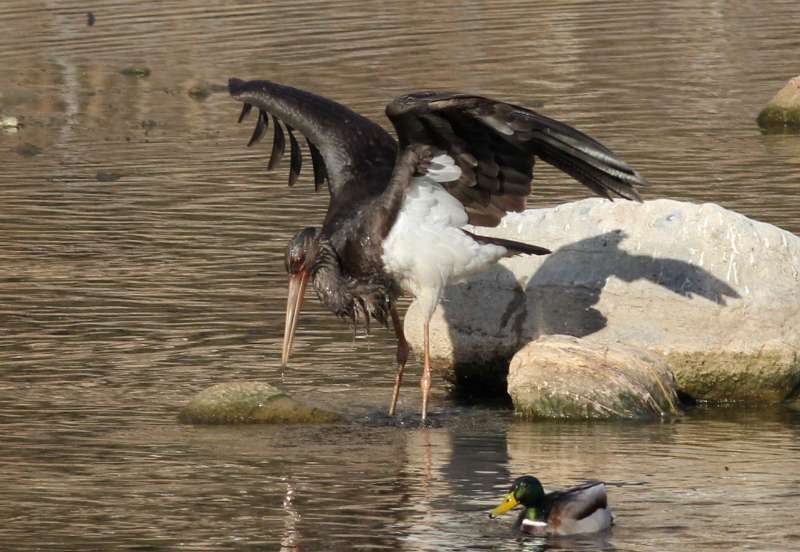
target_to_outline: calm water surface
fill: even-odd
[[[646,196],[711,201],[800,233],[800,139],[796,136],[762,136],[752,122],[759,109],[798,69],[800,4],[793,0],[768,2],[413,2],[52,2],[11,0],[0,4],[0,114],[17,116],[25,127],[0,134],[0,549],[279,550],[526,550],[550,548],[593,550],[797,550],[800,418],[789,411],[696,410],[676,421],[653,424],[558,424],[515,421],[507,409],[455,403],[437,388],[433,429],[419,430],[415,364],[402,398],[403,424],[390,426],[381,416],[391,387],[393,343],[388,331],[355,341],[350,331],[310,300],[301,324],[293,365],[282,377],[278,363],[284,304],[283,245],[297,228],[321,220],[328,198],[310,191],[308,174],[294,190],[286,188],[286,169],[265,175],[267,145],[245,149],[250,128],[234,124],[239,106],[220,93],[198,100],[187,91],[200,82],[224,83],[228,77],[267,78],[308,88],[340,100],[383,123],[382,108],[395,95],[424,87],[474,91],[541,108],[598,136],[652,181]],[[508,533],[512,518],[490,521],[485,517],[514,477],[528,471],[556,488],[594,477],[607,480],[619,524],[605,540],[515,541]],[[261,379],[351,416],[351,421],[331,427],[186,427],[175,422],[175,414],[190,395],[212,384],[236,379]],[[553,170],[540,169],[532,205],[543,206],[587,196],[587,191]],[[140,79],[119,73],[125,67],[148,67],[151,75]],[[87,9],[96,14],[95,26],[87,26]]]

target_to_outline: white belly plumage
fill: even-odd
[[[430,317],[439,301],[444,287],[485,269],[507,254],[506,247],[478,243],[460,229],[468,224],[468,217],[461,203],[444,189],[439,183],[457,179],[461,172],[449,157],[442,155],[433,159],[436,169],[429,170],[427,176],[414,178],[395,223],[384,241],[383,260],[386,270],[399,281],[401,286],[417,298],[425,314]]]

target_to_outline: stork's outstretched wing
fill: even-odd
[[[447,152],[461,168],[461,177],[456,181],[445,185],[450,193],[464,204],[472,224],[495,227],[507,211],[522,211],[531,189],[534,162],[537,157],[567,173],[599,195],[610,199],[612,194],[628,199],[641,201],[634,186],[646,184],[642,177],[600,143],[570,126],[521,107],[478,96],[455,93],[420,92],[399,97],[387,106],[386,111],[397,131],[401,148],[413,144],[425,144]]]
[[[283,130],[284,124],[289,135],[290,155],[289,185],[294,185],[302,166],[302,152],[294,133],[295,129],[306,138],[311,156],[316,190],[327,178],[332,207],[339,198],[338,203],[346,203],[349,194],[376,194],[381,192],[389,182],[396,155],[396,142],[383,128],[346,107],[333,101],[305,91],[263,80],[244,81],[233,77],[229,82],[229,91],[232,97],[245,103],[239,119],[240,123],[255,105],[258,110],[258,119],[248,146],[258,142],[267,131],[271,115],[274,136],[268,170],[274,169],[284,154],[286,142]],[[357,190],[348,184],[359,182]]]

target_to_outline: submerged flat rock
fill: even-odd
[[[477,232],[549,247],[554,253],[541,257],[513,257],[461,284],[448,287],[431,321],[431,349],[433,365],[453,382],[501,383],[513,354],[541,335],[563,334],[606,345],[620,344],[664,355],[676,376],[678,390],[698,400],[779,402],[786,398],[800,383],[800,237],[711,203],[699,204],[662,199],[640,203],[592,198],[555,207],[508,215],[497,229],[479,228]],[[413,348],[421,351],[423,323],[414,303],[405,319],[405,332]]]
[[[620,345],[606,345],[590,342],[571,336],[543,336],[527,345],[514,355],[509,368],[508,389],[517,413],[527,417],[547,418],[596,419],[633,419],[657,417],[678,413],[678,402],[674,377],[668,365],[660,356]]]
[[[287,423],[328,423],[341,419],[337,414],[311,407],[297,401],[279,389],[266,383],[242,381],[216,384],[198,393],[179,413],[179,420],[186,423],[203,424]]]

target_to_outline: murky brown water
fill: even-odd
[[[507,410],[454,404],[439,390],[433,406],[438,427],[424,431],[383,425],[380,418],[391,386],[393,342],[387,331],[361,340],[310,300],[302,322],[293,365],[282,380],[278,364],[285,278],[281,260],[283,244],[299,226],[322,219],[327,197],[309,191],[308,175],[294,191],[285,187],[286,173],[265,176],[266,147],[244,148],[250,129],[235,125],[238,106],[221,93],[199,101],[186,92],[200,81],[223,83],[228,77],[269,78],[326,93],[383,122],[382,108],[394,95],[423,87],[475,91],[525,104],[544,102],[544,112],[572,122],[607,143],[653,182],[647,196],[712,201],[800,233],[800,139],[796,136],[761,136],[752,121],[760,108],[798,69],[800,4],[793,0],[769,2],[471,2],[464,5],[423,2],[98,2],[80,3],[11,1],[0,4],[0,114],[18,116],[25,126],[16,133],[0,132],[0,549],[51,549],[516,550],[540,547],[635,550],[796,550],[800,418],[789,412],[700,411],[666,424],[563,424],[514,422]],[[607,479],[619,523],[607,541],[517,543],[507,535],[511,519],[492,523],[484,517],[512,478],[527,471],[558,487],[587,478]],[[205,428],[177,425],[174,414],[189,396],[211,384],[234,379],[262,379],[351,415],[354,421],[330,428]],[[541,170],[533,206],[584,197],[587,191],[553,171]],[[412,374],[401,407],[413,428],[419,399]],[[130,66],[146,66],[152,73],[141,80],[118,72]],[[89,8],[96,14],[95,26],[85,24]]]

